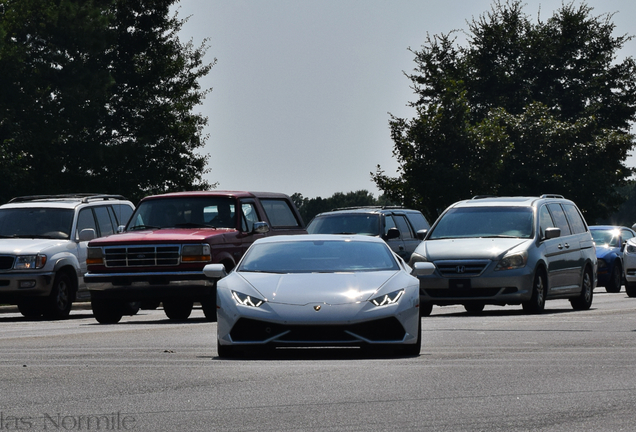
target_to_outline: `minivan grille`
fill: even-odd
[[[148,246],[138,246],[110,247],[104,248],[104,260],[106,267],[132,267],[165,266],[177,266],[180,262],[180,245],[150,245]]]
[[[0,256],[0,270],[8,270],[12,268],[14,263],[15,257],[13,256]]]
[[[452,261],[436,261],[435,264],[439,272],[446,277],[470,277],[479,276],[486,268],[490,262],[489,260],[456,260]]]

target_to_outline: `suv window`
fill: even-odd
[[[556,227],[560,228],[561,232],[561,236],[565,236],[571,234],[570,228],[566,217],[564,212],[560,204],[557,203],[547,204],[547,206],[550,212],[556,225]]]
[[[407,221],[405,216],[401,215],[393,215],[395,222],[400,233],[402,239],[410,239],[414,238],[414,236]]]
[[[118,225],[126,225],[133,213],[133,209],[130,205],[122,204],[112,204],[111,206],[115,214]]]
[[[261,199],[261,202],[269,220],[271,221],[272,227],[301,227],[291,208],[288,201],[280,199]]]
[[[98,206],[93,208],[98,222],[99,228],[98,236],[105,236],[109,235],[114,234],[116,228],[114,227],[107,207],[103,206]]]
[[[430,228],[429,224],[425,217],[421,213],[417,212],[409,212],[405,214],[411,223],[416,232],[421,230]]]
[[[0,209],[0,237],[22,237],[45,238],[69,239],[74,213],[73,209],[64,209],[40,207],[32,207],[30,208],[12,208]]]

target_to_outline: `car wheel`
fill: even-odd
[[[180,320],[178,321],[186,320],[190,316],[193,306],[193,301],[177,299],[171,299],[173,300],[163,301],[163,305],[164,311],[167,317],[172,320]]]
[[[44,303],[43,314],[46,319],[64,319],[68,317],[70,313],[72,305],[72,285],[70,277],[66,273],[60,272],[55,277],[52,289],[50,294],[46,299]]]
[[[207,321],[213,322],[217,322],[217,310],[216,299],[215,295],[210,295],[209,297],[201,301],[201,306]]]
[[[421,349],[422,336],[421,325],[421,317],[418,321],[418,334],[416,343],[411,345],[405,345],[401,348],[400,352],[404,355],[409,356],[419,356]]]
[[[545,307],[547,285],[545,273],[542,269],[538,269],[535,274],[533,283],[531,300],[522,303],[522,307],[525,312],[528,313],[534,314],[543,312]]]
[[[626,285],[626,292],[629,298],[630,297],[636,297],[636,283],[627,282]]]
[[[431,303],[426,303],[422,302],[420,305],[420,316],[424,317],[426,316],[430,316],[431,312],[432,312],[433,306]]]
[[[485,306],[484,304],[480,303],[469,303],[463,305],[466,311],[471,314],[476,314],[482,312]]]
[[[106,299],[91,299],[91,305],[94,317],[100,324],[114,324],[119,322],[123,315],[123,304],[120,300]]]
[[[43,312],[43,305],[39,299],[30,299],[28,300],[23,300],[19,302],[17,306],[19,311],[24,317],[33,319],[41,317]]]
[[[619,264],[615,264],[613,268],[607,285],[605,288],[607,293],[616,293],[620,292],[622,283],[622,272]]]
[[[235,351],[234,347],[227,345],[221,345],[217,338],[217,351],[218,357],[223,358],[229,358],[234,357],[235,353]]]
[[[130,315],[128,316],[136,315],[139,311],[141,307],[141,302],[124,302],[122,305],[122,314],[125,315]]]
[[[569,300],[574,310],[586,310],[590,308],[593,300],[593,282],[592,275],[590,270],[586,268],[584,272],[581,288],[581,293],[575,298]]]

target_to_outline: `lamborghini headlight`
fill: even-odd
[[[401,297],[404,293],[404,289],[396,291],[383,295],[373,298],[369,301],[376,306],[382,306],[394,304],[398,302]]]
[[[235,291],[232,291],[232,297],[236,302],[239,305],[251,307],[258,307],[262,305],[265,301],[265,300]]]

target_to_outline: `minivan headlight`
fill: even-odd
[[[510,270],[525,267],[527,263],[528,255],[526,251],[522,252],[518,252],[512,253],[503,257],[499,262],[495,268],[495,271],[504,270]]]

